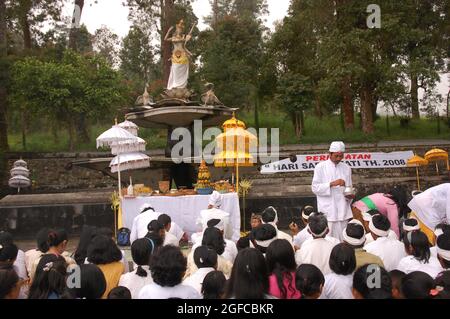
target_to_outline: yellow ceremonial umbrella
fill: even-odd
[[[449,170],[449,164],[448,157],[448,153],[441,149],[436,148],[429,150],[424,156],[427,161],[431,162],[435,162],[436,166],[436,170],[438,174],[439,172],[437,161],[445,161],[447,166],[447,170]]]
[[[408,159],[407,164],[408,167],[415,167],[416,169],[416,174],[418,190],[420,190],[419,172],[418,169],[419,166],[424,166],[428,165],[428,160],[425,159],[417,155],[414,155],[412,158]]]
[[[250,149],[257,146],[257,137],[246,130],[245,123],[235,118],[233,113],[233,117],[223,123],[224,132],[215,138],[218,151],[214,157],[214,165],[217,167],[235,167],[236,171],[236,191],[239,195],[239,166],[252,166],[256,162],[250,153]]]

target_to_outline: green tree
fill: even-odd
[[[82,56],[68,49],[65,53],[61,63],[45,62],[33,57],[26,58],[14,64],[12,73],[14,93],[13,100],[14,105],[24,105],[35,114],[63,124],[67,128],[69,135],[69,149],[73,150],[75,143],[75,122],[78,115],[83,113],[92,118],[104,117],[106,113],[113,115],[124,98],[125,93],[123,85],[119,75],[116,71],[112,70],[106,61],[100,57],[90,57]]]

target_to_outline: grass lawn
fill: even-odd
[[[313,116],[305,115],[305,134],[299,141],[295,135],[293,125],[288,116],[281,112],[271,112],[265,111],[259,113],[260,128],[280,128],[280,145],[326,143],[332,140],[342,140],[346,142],[374,142],[382,140],[431,139],[450,139],[450,128],[446,123],[446,119],[441,119],[440,135],[437,130],[437,121],[425,118],[415,121],[411,121],[407,127],[401,127],[400,120],[392,117],[389,118],[389,132],[388,132],[385,117],[380,117],[375,123],[375,132],[371,135],[364,135],[359,128],[351,132],[343,132],[339,115],[326,116],[321,119]],[[27,151],[42,152],[48,152],[69,151],[68,135],[66,130],[60,130],[56,139],[50,131],[42,130],[28,133],[27,138]],[[138,135],[147,141],[147,149],[165,148],[166,143],[166,130],[148,129],[141,128]],[[95,125],[90,128],[91,143],[85,144],[77,144],[75,151],[95,151],[95,138],[110,127],[110,125]],[[11,151],[24,151],[22,144],[22,137],[20,132],[14,132],[8,136]],[[254,113],[239,112],[236,116],[245,122],[248,127],[254,127]],[[359,127],[359,120],[357,119],[355,127]]]

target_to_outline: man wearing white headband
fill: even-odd
[[[437,257],[442,267],[446,270],[450,270],[450,233],[444,233],[438,237],[436,242],[437,252]]]
[[[263,211],[261,215],[263,224],[271,224],[277,231],[277,238],[286,240],[292,245],[293,245],[292,238],[290,235],[284,232],[279,230],[277,226],[278,222],[278,216],[277,212],[275,208],[271,206],[269,206]]]
[[[369,244],[375,240],[369,228],[370,221],[371,221],[373,216],[376,215],[380,214],[378,210],[370,210],[361,214],[363,219],[363,225],[365,229],[366,233],[366,238],[365,245]],[[391,229],[390,230],[389,228],[387,237],[390,239],[398,240],[399,239],[396,233]]]
[[[329,264],[330,255],[333,248],[336,244],[326,239],[325,238],[328,232],[329,232],[327,219],[325,215],[321,213],[315,213],[310,215],[307,228],[313,238],[304,242],[300,250],[297,250],[295,254],[295,259],[298,266],[302,264],[312,264],[319,268],[325,276],[332,272]]]
[[[386,270],[390,271],[395,269],[402,258],[406,256],[404,245],[398,240],[388,238],[390,223],[386,216],[379,214],[373,216],[369,224],[369,229],[374,239],[374,241],[364,246],[364,249],[368,252],[377,256],[382,260]]]
[[[353,247],[355,251],[356,263],[356,269],[364,265],[369,264],[376,264],[384,268],[384,265],[382,261],[379,257],[367,252],[363,248],[365,241],[365,232],[364,228],[362,224],[359,220],[354,219],[349,222],[346,228],[343,232],[343,242]]]
[[[330,230],[330,235],[342,241],[342,232],[345,228],[349,219],[353,218],[351,207],[351,199],[344,196],[344,190],[346,186],[352,186],[351,168],[346,164],[340,161],[344,159],[345,146],[343,142],[332,142],[329,149],[330,155],[329,159],[316,165],[312,182],[312,190],[317,198],[317,205],[318,211],[326,213]]]
[[[430,188],[412,198],[408,205],[412,212],[410,217],[418,218],[420,228],[427,236],[431,244],[434,245],[436,239],[433,231],[438,224],[444,222],[450,225],[450,183],[445,183]]]
[[[297,251],[297,250],[301,249],[302,245],[308,240],[312,239],[313,238],[307,227],[309,222],[309,217],[313,214],[315,213],[313,207],[311,206],[305,206],[302,210],[302,220],[305,226],[301,231],[296,234],[293,238],[294,249]],[[335,245],[341,242],[337,239],[328,234],[324,237]]]
[[[144,238],[148,231],[147,227],[150,222],[157,219],[161,213],[155,211],[148,203],[144,203],[139,210],[140,214],[134,218],[130,235],[130,243],[133,243],[137,239]]]

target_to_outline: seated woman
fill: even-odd
[[[104,274],[107,286],[102,298],[105,299],[111,290],[118,285],[120,278],[124,271],[124,266],[122,262],[122,253],[113,240],[109,237],[101,235],[97,235],[92,241],[87,250],[88,262],[91,263],[96,264]]]
[[[201,296],[193,287],[182,284],[182,280],[186,271],[187,263],[186,259],[180,249],[180,248],[168,245],[170,246],[162,246],[155,255],[154,255],[150,265],[152,277],[154,282],[142,288],[139,294],[139,299],[167,299],[171,298],[192,299],[201,299]]]

